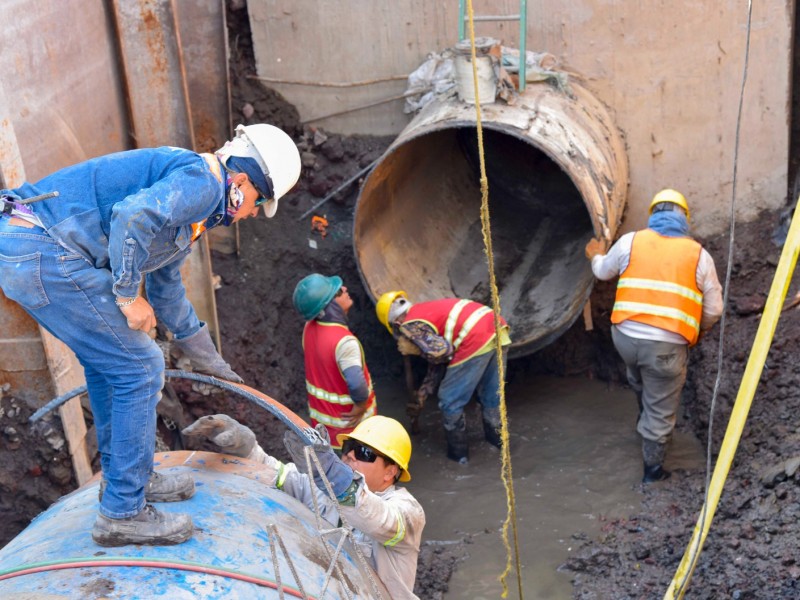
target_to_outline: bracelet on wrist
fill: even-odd
[[[115,305],[118,307],[123,307],[128,306],[134,303],[138,298],[138,296],[137,296],[121,302],[117,299],[115,299]]]

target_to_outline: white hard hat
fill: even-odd
[[[273,217],[277,210],[278,200],[294,186],[299,178],[301,169],[301,161],[299,151],[290,136],[276,126],[265,124],[257,124],[245,126],[240,124],[235,129],[236,136],[215,153],[225,165],[230,156],[251,158],[256,161],[267,179],[271,181],[273,188],[273,198],[264,204],[264,212],[267,217]]]

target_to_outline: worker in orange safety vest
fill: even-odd
[[[712,256],[689,236],[690,211],[684,195],[674,190],[666,188],[655,195],[650,206],[648,228],[625,234],[604,255],[605,240],[593,239],[586,245],[586,255],[591,261],[593,274],[600,280],[609,280],[619,275],[611,322],[612,340],[626,366],[628,382],[636,393],[640,412],[636,427],[643,440],[644,483],[664,480],[671,475],[663,466],[667,446],[672,434],[687,372],[688,351],[722,316],[722,291]]]
[[[339,448],[337,435],[350,433],[361,421],[377,413],[375,395],[361,344],[347,326],[347,314],[354,303],[339,276],[329,277],[315,273],[303,278],[296,286],[293,296],[294,306],[306,322],[303,333],[303,343],[306,385],[310,419],[313,426],[320,422],[326,426],[333,448]]]
[[[418,415],[428,396],[433,395],[438,387],[439,406],[446,435],[448,459],[467,465],[469,456],[464,409],[475,391],[481,407],[485,440],[497,448],[501,448],[499,376],[495,345],[496,334],[492,309],[472,300],[448,298],[412,304],[404,292],[398,290],[384,293],[378,300],[376,311],[379,320],[397,340],[399,352],[405,355],[419,355],[428,362],[428,373],[416,392],[417,402],[408,404],[407,411],[412,420]],[[501,318],[501,347],[511,343],[506,322]],[[505,350],[501,360],[507,360]]]

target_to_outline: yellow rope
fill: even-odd
[[[488,266],[494,317],[496,358],[498,363],[501,420],[502,458],[501,476],[506,489],[507,501],[507,516],[502,527],[502,536],[507,555],[505,568],[499,579],[503,588],[502,598],[508,597],[508,587],[506,580],[512,568],[512,552],[508,537],[509,526],[513,528],[514,544],[514,554],[520,600],[523,598],[515,501],[510,453],[507,414],[505,398],[505,366],[502,359],[503,353],[501,342],[500,300],[496,282],[491,236],[490,216],[488,206],[488,180],[486,175],[477,70],[474,25],[474,17],[472,0],[467,0],[474,90],[475,94],[476,121],[480,166],[481,210],[482,231]]]

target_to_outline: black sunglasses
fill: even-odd
[[[342,444],[342,455],[344,456],[353,451],[355,459],[361,462],[373,463],[379,456],[385,460],[388,464],[395,464],[392,460],[379,453],[372,448],[350,438],[349,438]]]

